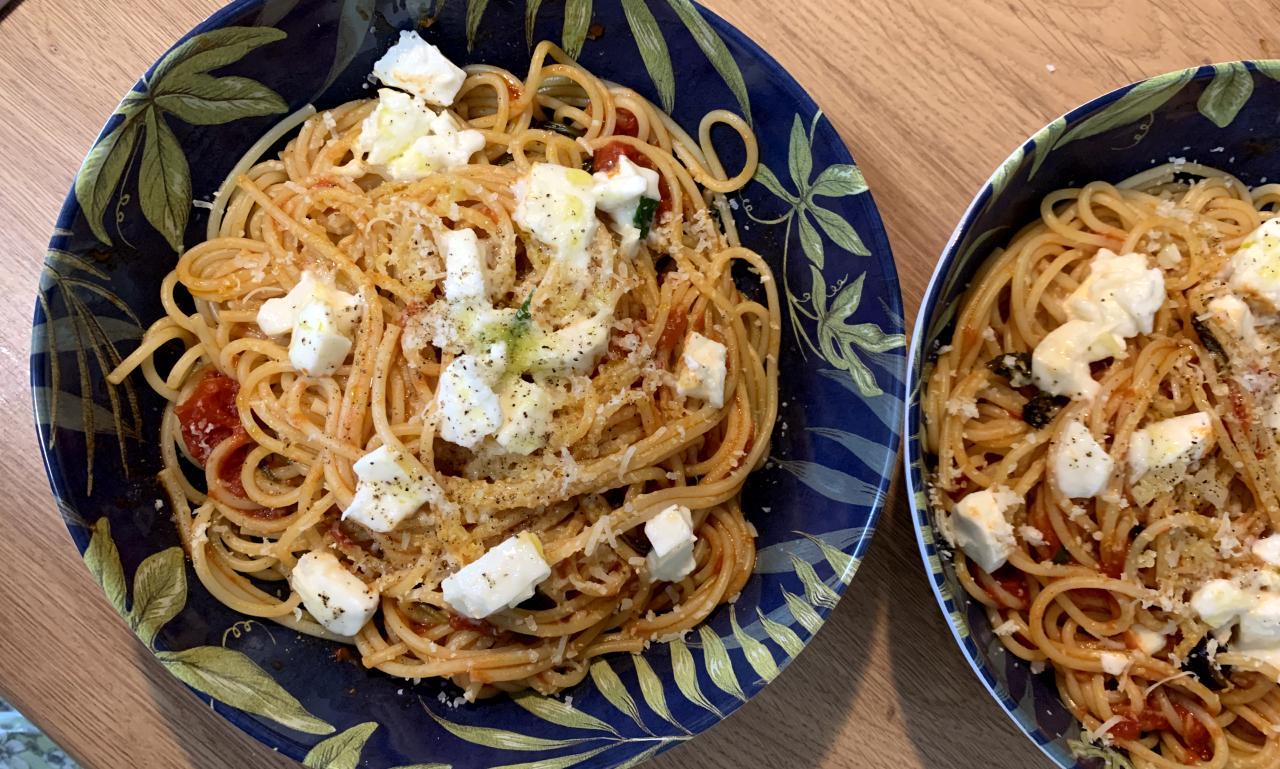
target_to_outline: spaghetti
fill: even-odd
[[[404,182],[373,173],[360,137],[377,105],[370,99],[288,118],[240,163],[216,200],[207,240],[186,252],[161,286],[165,314],[109,379],[116,383],[136,369],[167,402],[161,426],[162,482],[172,499],[178,531],[203,585],[227,607],[311,634],[354,643],[365,666],[407,679],[449,677],[471,698],[528,688],[549,694],[579,682],[599,654],[641,651],[650,641],[681,635],[739,593],[754,567],[754,533],[738,499],[745,479],[765,459],[777,407],[778,299],[768,264],[740,244],[724,194],[744,186],[756,169],[757,141],[742,118],[720,110],[706,115],[695,139],[637,93],[594,77],[550,43],[541,43],[524,78],[492,66],[470,65],[452,107],[454,128],[480,132],[484,145],[465,164]],[[556,404],[541,432],[509,451],[490,434],[469,448],[442,438],[444,377],[465,352],[480,360],[487,353],[438,336],[449,315],[454,266],[445,264],[445,240],[463,230],[473,231],[483,257],[486,309],[553,337],[585,313],[607,314],[607,350],[571,371],[505,374],[511,387],[538,388]],[[520,221],[520,189],[535,168],[548,165],[606,173],[624,160],[658,173],[660,195],[651,230],[628,252],[618,231],[595,229],[577,276]],[[286,340],[266,334],[257,321],[264,305],[314,277],[355,302],[349,351],[331,373],[308,376],[297,369]],[[550,571],[532,599],[478,620],[464,615],[443,599],[442,582],[504,541],[533,534]],[[378,599],[378,613],[349,638],[325,628],[289,579],[308,553],[330,553]],[[359,461],[386,447],[430,500],[385,532],[345,517],[360,491]],[[696,537],[690,573],[668,582],[653,576],[643,525],[671,509],[685,509]],[[723,403],[684,388],[684,378],[701,371],[691,357],[693,338],[719,346],[724,359]],[[725,172],[710,141],[715,126],[728,126],[745,142],[747,165],[732,177]],[[758,281],[760,301],[741,293],[731,273],[738,262]],[[270,146],[297,129],[277,159],[258,160]],[[183,470],[203,467],[194,483]]]
[[[1042,201],[1039,217],[982,267],[960,303],[952,344],[935,351],[922,401],[927,450],[937,458],[930,497],[941,531],[956,548],[955,573],[969,596],[983,605],[1004,648],[1039,669],[1050,665],[1063,700],[1093,738],[1123,747],[1137,767],[1259,767],[1280,765],[1280,658],[1273,619],[1280,583],[1273,532],[1280,531],[1280,467],[1277,463],[1277,380],[1271,367],[1280,343],[1259,264],[1280,264],[1271,237],[1280,184],[1250,189],[1229,174],[1194,163],[1158,167],[1115,185],[1099,182],[1051,193]],[[1073,329],[1075,358],[1064,362],[1062,341]]]

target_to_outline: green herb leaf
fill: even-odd
[[[514,323],[518,326],[528,326],[531,322],[531,304],[534,292],[532,289],[520,307],[514,317]]]
[[[1066,126],[1066,119],[1063,115],[1037,132],[1033,137],[1034,146],[1031,165],[1028,175],[1028,180],[1034,177],[1046,158],[1061,136]]]
[[[75,194],[91,229],[98,240],[108,245],[113,244],[103,221],[111,199],[120,182],[137,141],[140,128],[137,118],[127,118],[98,142],[90,152],[78,174],[75,183]]]
[[[651,198],[646,196],[641,198],[638,204],[632,223],[640,232],[640,239],[643,240],[648,237],[655,215],[660,203],[659,199]]]
[[[562,34],[562,46],[571,58],[577,59],[581,53],[590,24],[592,13],[592,0],[566,0]]]
[[[588,738],[570,739],[551,739],[526,735],[502,729],[455,724],[424,707],[429,717],[451,734],[467,742],[496,749],[527,751],[541,751],[568,747],[586,742]]]
[[[217,77],[201,74],[195,74],[184,77],[170,77],[162,88],[153,92],[156,106],[190,124],[197,125],[221,124],[242,118],[278,114],[287,111],[287,105],[278,94],[254,80],[240,77]]]
[[[158,631],[181,612],[186,603],[187,589],[184,552],[178,547],[172,547],[148,557],[140,565],[134,576],[133,589],[133,604],[128,618],[139,637],[148,647],[152,646]]]
[[[739,683],[727,650],[718,635],[709,626],[703,625],[699,627],[699,636],[702,643],[704,656],[708,674],[718,688],[745,703],[746,697]]]
[[[299,702],[247,656],[237,651],[217,646],[202,646],[176,652],[166,651],[156,652],[156,657],[175,676],[193,688],[221,702],[249,713],[262,716],[295,730],[311,734],[329,734],[335,731],[333,726],[309,713]]]
[[[468,51],[470,52],[474,47],[476,37],[481,21],[489,3],[489,0],[468,0],[466,15],[466,31]]]
[[[118,551],[111,535],[110,522],[105,516],[95,521],[89,545],[83,556],[84,562],[95,579],[102,588],[111,604],[121,616],[127,616],[126,607],[126,599],[127,587]]]
[[[350,728],[341,733],[320,742],[309,751],[303,759],[303,766],[313,769],[355,769],[358,765],[363,748],[372,734],[378,727],[377,722],[367,722]]]
[[[834,164],[822,170],[810,190],[810,196],[843,197],[860,194],[867,191],[868,186],[862,173],[857,167],[851,164]]]
[[[1064,565],[1069,564],[1072,560],[1072,556],[1068,550],[1064,546],[1060,546],[1058,550],[1053,557],[1053,563],[1060,565]]]
[[[153,90],[163,86],[170,77],[180,78],[194,74],[204,73],[233,63],[241,59],[249,52],[264,45],[284,39],[287,34],[281,30],[270,27],[227,27],[197,35],[184,42],[161,59],[147,82]]]
[[[758,640],[749,635],[739,624],[736,617],[736,608],[730,605],[730,616],[732,631],[741,648],[748,662],[759,677],[765,682],[772,681],[780,672],[776,662],[766,646]]]
[[[670,113],[674,110],[675,94],[675,79],[670,54],[663,34],[645,0],[622,0],[622,5],[631,31],[649,75],[658,93],[661,106],[665,112]]]
[[[1211,82],[1202,93],[1197,103],[1199,112],[1220,128],[1225,128],[1232,122],[1246,104],[1254,89],[1253,77],[1243,62],[1234,61],[1214,65],[1215,74]]]
[[[1137,122],[1157,109],[1182,90],[1195,75],[1195,67],[1164,74],[1140,83],[1094,115],[1076,125],[1062,137],[1055,147],[1060,147],[1077,140],[1086,138]]]
[[[815,205],[807,208],[826,234],[833,241],[841,248],[857,256],[869,256],[870,252],[852,226],[842,217],[824,208]]]
[[[725,82],[737,100],[742,111],[744,119],[750,124],[752,120],[748,92],[741,71],[726,45],[690,0],[666,0],[676,13],[694,38],[696,42]]]
[[[526,0],[525,13],[524,18],[526,41],[529,48],[533,48],[534,39],[534,35],[538,12],[543,0]]]
[[[519,706],[537,717],[554,724],[570,728],[600,731],[618,735],[617,731],[607,723],[560,700],[532,692],[523,692],[512,697],[513,701]]]
[[[184,235],[191,208],[192,196],[189,166],[178,140],[159,111],[153,109],[146,113],[147,137],[143,147],[139,184],[140,202],[143,213],[152,226],[163,235],[176,252],[184,251]]]

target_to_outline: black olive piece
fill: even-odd
[[[1208,688],[1215,691],[1220,691],[1232,686],[1228,677],[1231,673],[1231,665],[1218,665],[1212,658],[1208,649],[1210,638],[1207,634],[1197,644],[1182,663],[1180,669],[1191,673],[1198,680]],[[1220,652],[1226,650],[1226,645],[1219,645],[1216,650]]]
[[[551,131],[573,139],[583,136],[584,132],[576,127],[555,121],[544,121],[546,122],[536,123],[534,127]]]
[[[994,358],[987,363],[988,368],[997,375],[1008,380],[1012,387],[1019,388],[1032,384],[1032,355],[1027,352],[1018,352],[1014,353],[1004,353]]]
[[[1206,324],[1198,318],[1193,318],[1191,322],[1194,329],[1205,349],[1222,363],[1228,362],[1228,357],[1225,350],[1221,344],[1212,333]]]
[[[1037,429],[1047,426],[1061,409],[1071,401],[1065,396],[1057,396],[1043,392],[1039,392],[1024,406],[1022,417],[1026,423]]]

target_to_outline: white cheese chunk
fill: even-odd
[[[439,238],[439,246],[445,257],[446,273],[444,288],[446,299],[451,303],[465,302],[471,300],[487,301],[487,292],[485,262],[475,231],[470,228],[444,232]]]
[[[1254,542],[1251,548],[1253,555],[1268,564],[1274,566],[1280,566],[1280,534],[1274,534],[1259,539]]]
[[[289,576],[291,587],[299,594],[308,613],[330,632],[347,637],[355,636],[374,615],[379,605],[379,596],[360,579],[345,569],[337,557],[330,552],[315,551],[304,554],[298,561]]]
[[[1034,384],[1041,390],[1051,394],[1090,399],[1098,392],[1099,384],[1093,379],[1089,364],[1107,358],[1121,355],[1125,348],[1123,340],[1106,326],[1082,320],[1070,320],[1049,333],[1032,352],[1032,371]]]
[[[437,487],[434,481],[420,474],[407,457],[387,446],[383,446],[363,456],[353,467],[358,479],[356,493],[351,503],[342,514],[343,519],[356,521],[372,531],[380,533],[389,533],[434,497]]]
[[[1082,422],[1074,420],[1067,424],[1061,436],[1050,450],[1050,461],[1051,477],[1063,495],[1072,498],[1091,498],[1097,496],[1106,487],[1114,466],[1114,461]]]
[[[1235,648],[1242,651],[1253,649],[1258,650],[1280,650],[1280,594],[1263,592],[1257,594],[1251,604],[1240,616],[1237,632],[1237,643]]]
[[[1163,632],[1135,624],[1130,630],[1133,635],[1137,648],[1149,657],[1153,657],[1163,650],[1167,643],[1167,635]]]
[[[436,395],[440,417],[440,435],[444,440],[468,448],[474,448],[486,437],[497,431],[502,424],[502,406],[499,398],[492,388],[493,377],[491,361],[480,359],[472,355],[463,355],[454,359],[441,374]]]
[[[1158,269],[1148,268],[1146,257],[1135,253],[1120,255],[1104,248],[1099,250],[1091,262],[1089,276],[1066,301],[1067,311],[1072,318],[1109,326],[1114,333],[1126,338],[1142,333],[1151,334],[1154,316],[1164,302],[1165,296],[1163,273]]]
[[[1006,515],[1007,511],[1022,504],[1023,500],[1007,488],[996,486],[968,494],[958,502],[950,519],[950,525],[954,545],[960,547],[969,558],[984,571],[991,573],[1004,564],[1016,547],[1013,528]]]
[[[540,242],[553,249],[556,258],[564,262],[564,267],[572,275],[580,275],[588,266],[587,249],[597,230],[595,182],[591,175],[580,169],[545,163],[535,163],[527,176],[514,185],[517,206],[514,215],[515,222]]]
[[[1207,449],[1212,435],[1211,419],[1207,413],[1198,412],[1171,418],[1148,425],[1132,434],[1129,451],[1130,481],[1136,481],[1148,472],[1171,469],[1180,463],[1191,463],[1200,459]]]
[[[413,181],[438,172],[453,170],[467,165],[473,155],[483,149],[486,143],[484,135],[479,131],[472,129],[463,129],[449,113],[440,113],[431,123],[431,134],[419,137],[400,155],[387,164],[388,177],[396,181]]]
[[[406,91],[433,104],[447,106],[452,104],[465,80],[466,73],[443,55],[437,47],[427,42],[414,30],[401,31],[399,41],[389,49],[385,55],[374,64],[373,73],[383,84]]]
[[[1120,652],[1104,651],[1099,655],[1102,668],[1105,673],[1115,676],[1122,675],[1129,666],[1130,660],[1128,655]]]
[[[290,361],[294,368],[310,376],[323,376],[333,374],[341,367],[352,347],[352,341],[342,328],[336,311],[327,303],[314,301],[301,309],[296,319],[289,349]]]
[[[656,515],[645,524],[645,532],[652,548],[645,561],[652,581],[678,582],[690,574],[696,566],[694,555],[696,537],[693,531],[691,511],[686,506],[672,505]]]
[[[1231,259],[1231,275],[1228,284],[1233,291],[1259,301],[1276,310],[1280,310],[1280,219],[1269,219],[1246,238]]]
[[[547,387],[515,378],[507,384],[500,395],[503,418],[502,425],[496,436],[497,442],[510,453],[526,455],[545,446],[551,431],[556,402],[554,395]]]
[[[319,302],[329,304],[337,313],[337,319],[344,332],[350,331],[359,317],[361,303],[359,297],[340,291],[308,270],[303,272],[298,283],[284,296],[266,300],[259,309],[256,320],[261,330],[269,336],[278,336],[292,332],[299,313],[305,306]]]
[[[627,256],[633,255],[640,239],[640,229],[634,225],[641,198],[660,199],[659,174],[654,170],[638,166],[625,156],[620,156],[616,166],[608,171],[594,173],[597,207],[611,218],[611,228],[621,236],[621,252]]]
[[[724,392],[727,373],[726,361],[727,349],[722,343],[710,339],[694,331],[686,340],[682,357],[682,366],[677,378],[677,391],[680,396],[702,399],[714,408],[722,408],[724,404]]]
[[[600,314],[587,318],[581,319],[553,332],[536,332],[527,344],[527,369],[535,373],[558,377],[590,374],[607,349],[612,318],[611,314]]]
[[[474,153],[484,148],[485,142],[483,134],[473,129],[464,129],[453,116],[446,112],[436,113],[422,100],[398,91],[381,88],[377,105],[362,124],[361,132],[354,149],[364,160],[356,166],[362,171],[374,171],[394,181],[414,181],[432,173],[454,169],[466,165]]]
[[[1212,628],[1217,629],[1234,622],[1239,614],[1247,610],[1253,604],[1253,597],[1227,579],[1214,579],[1207,582],[1195,591],[1191,599],[1191,606],[1205,623]]]
[[[545,559],[538,535],[526,532],[509,538],[491,549],[475,561],[443,580],[442,585],[444,599],[456,613],[472,619],[483,619],[505,609],[512,608],[533,596],[536,586],[550,576],[551,570]]]
[[[1206,307],[1218,320],[1224,330],[1250,348],[1261,349],[1262,345],[1257,333],[1253,313],[1247,304],[1236,296],[1228,295],[1212,299]]]

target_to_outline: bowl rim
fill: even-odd
[[[902,417],[908,410],[909,354],[904,350],[883,392],[891,404],[903,413],[895,420],[886,420],[879,429],[886,431],[888,449],[882,467],[872,469],[876,476],[876,499],[855,522],[863,531],[846,546],[854,561],[854,573],[866,553],[882,515],[896,474],[901,471],[900,448],[892,433],[901,429]],[[722,37],[741,47],[757,65],[763,65],[774,79],[781,78],[794,100],[791,105],[824,117],[828,115],[805,85],[752,37],[698,0],[689,0]],[[885,222],[870,186],[857,197],[864,198],[868,214],[859,231],[869,242],[878,239],[884,244],[871,256],[888,288],[878,295],[900,319],[905,315],[900,280]],[[64,498],[70,499],[69,482],[56,451],[50,451],[35,392],[45,368],[32,353],[29,357],[28,368],[34,419],[42,461],[55,505],[62,509]],[[125,96],[147,79],[165,56],[195,36],[230,25],[236,18],[262,5],[266,0],[226,0],[223,5],[195,24],[158,54],[126,91]],[[63,230],[69,229],[80,209],[73,187],[91,152],[108,133],[115,108],[90,143],[58,211],[47,248],[54,248]],[[219,717],[267,748],[279,750],[280,731],[258,718],[231,706],[213,708]],[[717,704],[720,715],[699,712],[699,719],[686,721],[695,737],[722,723],[763,690],[772,680],[753,681],[745,700],[730,697]],[[832,147],[833,161],[857,165],[848,141],[828,117],[829,130],[837,140]],[[73,544],[81,554],[88,548],[92,530],[74,526],[61,514]],[[840,252],[828,261],[855,264],[857,257]],[[837,604],[849,589],[849,583],[836,579]],[[649,757],[657,756],[685,743],[681,741],[665,744]],[[32,339],[40,332],[33,321],[42,313],[38,300],[33,310]],[[583,769],[615,766],[619,763],[594,763],[589,760],[581,764]],[[825,622],[835,607],[813,606]],[[821,627],[804,641],[801,652],[809,647]],[[779,661],[779,673],[793,661],[794,657]],[[200,700],[203,696],[187,686],[188,694]],[[621,758],[619,764],[631,759]]]
[[[942,559],[936,540],[936,530],[932,522],[922,448],[917,436],[922,423],[919,399],[923,381],[923,357],[929,321],[936,310],[943,286],[960,259],[958,248],[993,195],[996,177],[1011,159],[1032,149],[1037,131],[1017,145],[983,183],[962,214],[941,253],[917,309],[907,355],[906,387],[909,394],[903,421],[903,466],[906,495],[918,549],[932,593],[956,645],[971,669],[991,697],[1014,724],[1052,762],[1061,769],[1073,769],[1079,765],[1075,757],[1066,753],[1013,702],[1000,692],[995,677],[979,657],[972,637],[963,634],[954,617],[959,597],[946,595]],[[1039,131],[1064,118],[1068,126],[1112,103],[1142,83],[1189,69],[1194,71],[1187,83],[1207,79],[1219,64],[1240,61],[1253,73],[1257,68],[1251,59],[1217,62],[1163,72],[1117,87],[1064,112]],[[919,485],[914,474],[921,472]]]

